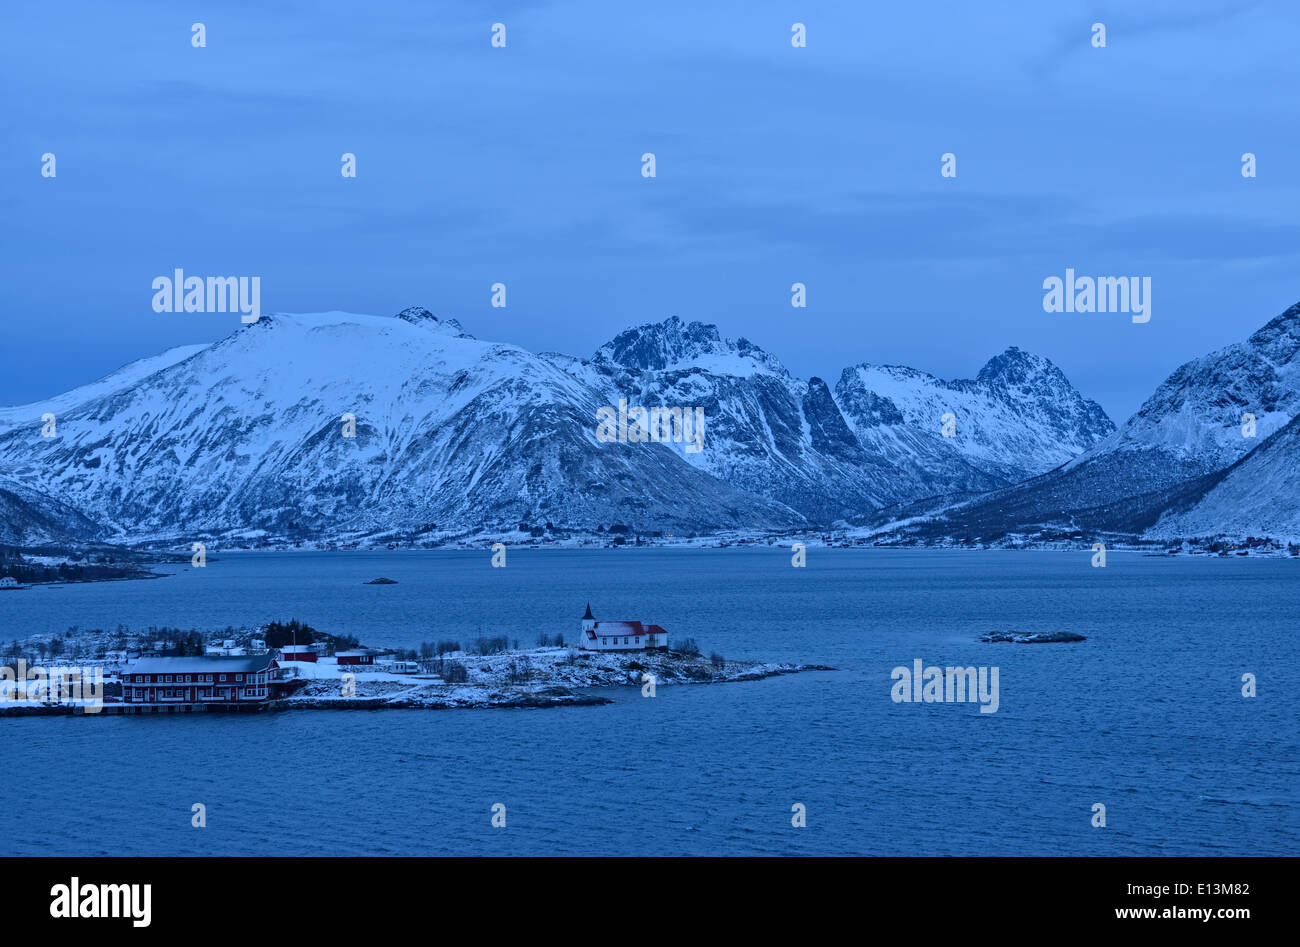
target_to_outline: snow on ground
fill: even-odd
[[[287,700],[290,705],[436,707],[557,704],[578,702],[604,703],[598,696],[574,694],[576,690],[619,686],[644,688],[652,677],[655,686],[683,683],[713,683],[750,680],[816,668],[799,665],[726,660],[716,667],[709,658],[672,652],[595,653],[560,647],[528,649],[481,656],[458,651],[444,656],[441,674],[395,674],[380,670],[365,671],[321,663],[302,675],[308,683]],[[456,681],[456,671],[462,667],[467,681]],[[344,679],[342,673],[354,673],[355,681]],[[299,668],[297,661],[283,666]]]

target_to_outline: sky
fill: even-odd
[[[1010,344],[1048,357],[1119,423],[1181,362],[1242,339],[1300,298],[1300,5],[1293,2],[821,2],[603,3],[441,2],[61,2],[5,0],[0,46],[0,405],[47,398],[174,345],[215,341],[238,329],[237,315],[153,312],[153,278],[171,274],[260,276],[263,311],[392,313],[418,304],[484,338],[587,357],[623,328],[676,315],[758,343],[797,375],[830,380],[858,362],[906,364],[947,378],[968,377]],[[1135,325],[1125,313],[1045,313],[1043,281],[1071,267],[1080,275],[1151,277],[1151,321]],[[807,308],[790,306],[792,283],[806,284]],[[506,308],[491,307],[494,282],[507,285]],[[1243,153],[1256,154],[1257,177],[1242,177]],[[805,24],[807,47],[791,46],[792,24]],[[343,153],[356,155],[356,178],[340,174]],[[943,154],[956,155],[956,178],[940,175]],[[491,46],[493,23],[505,24],[506,47]],[[207,47],[191,45],[193,23],[204,23]],[[642,177],[644,153],[655,153],[656,177]],[[56,177],[41,176],[44,153],[55,154]],[[1095,22],[1106,25],[1106,47],[1092,46]]]

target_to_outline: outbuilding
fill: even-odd
[[[280,650],[281,660],[288,662],[299,662],[316,663],[318,659],[318,654],[314,645],[302,644],[286,644]]]

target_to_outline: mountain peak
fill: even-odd
[[[413,324],[437,329],[451,335],[472,338],[456,319],[439,319],[429,310],[423,307],[413,306],[405,309],[397,314],[398,318]]]
[[[1289,362],[1300,353],[1300,301],[1271,320],[1249,337],[1248,343],[1259,349],[1275,362]]]
[[[1035,379],[1049,378],[1055,381],[1064,380],[1061,372],[1049,359],[1023,350],[1016,346],[1010,346],[1001,353],[989,359],[977,374],[977,381],[986,384],[998,383],[1019,385]]]
[[[904,366],[863,364],[844,370],[834,392],[836,399],[863,446],[881,453],[892,451],[900,438],[908,440],[930,466],[922,469],[941,483],[959,484],[958,489],[985,489],[1043,473],[1091,447],[1115,428],[1098,405],[1083,398],[1049,360],[1012,346],[990,359],[974,379],[947,380]],[[945,439],[939,424],[949,413],[956,421],[955,434]],[[954,450],[961,452],[957,464],[951,456]]]
[[[592,359],[596,362],[645,371],[698,367],[721,374],[748,375],[763,371],[786,375],[786,371],[778,360],[743,337],[734,341],[722,337],[716,325],[694,321],[687,323],[675,315],[660,322],[644,324],[621,332],[597,351]]]
[[[647,370],[660,370],[714,350],[722,341],[717,326],[698,322],[685,323],[675,315],[657,323],[649,323],[624,330],[599,349],[594,360],[611,362],[626,367]]]

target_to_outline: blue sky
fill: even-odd
[[[970,377],[986,359],[1011,344],[1048,356],[1119,422],[1181,361],[1242,338],[1300,298],[1300,4],[1288,2],[998,3],[541,3],[169,2],[59,3],[7,0],[0,40],[0,313],[0,404],[48,397],[175,344],[216,340],[238,327],[230,314],[154,314],[150,281],[181,266],[190,275],[260,275],[263,311],[345,310],[383,314],[420,304],[480,337],[586,356],[623,327],[672,316],[707,321],[772,351],[797,375],[834,378],[857,361],[907,364],[947,377]],[[1081,274],[1151,276],[1152,321],[1136,326],[1123,314],[1044,313],[1042,281],[1069,266]],[[792,282],[808,284],[808,309],[790,308]],[[506,282],[509,307],[492,309],[489,286]],[[791,23],[806,23],[808,48],[791,48]],[[957,155],[958,178],[940,178],[942,153]],[[507,48],[490,47],[491,23],[506,23]],[[343,152],[357,154],[357,179],[339,175]],[[655,152],[658,177],[641,178],[640,155]],[[1241,154],[1257,154],[1258,178],[1241,177]],[[190,23],[206,24],[207,48],[190,46]],[[1094,21],[1107,24],[1107,48],[1089,45]],[[42,153],[57,155],[57,178],[40,177]]]

